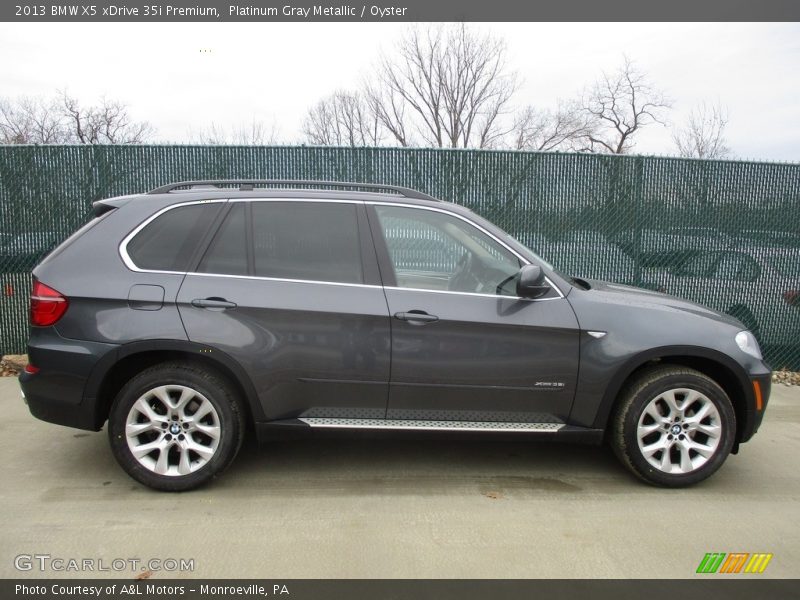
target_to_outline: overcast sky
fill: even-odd
[[[160,141],[189,142],[192,132],[213,122],[226,128],[258,119],[277,126],[283,141],[297,141],[305,110],[319,99],[338,88],[355,88],[369,71],[382,50],[386,52],[410,25],[371,23],[335,24],[326,23],[104,24],[1,23],[0,28],[0,97],[49,95],[61,88],[88,104],[103,95],[127,103],[134,118],[151,121]],[[604,69],[613,70],[626,54],[675,100],[670,119],[677,125],[698,102],[722,102],[729,110],[728,143],[738,158],[800,161],[800,24],[562,24],[516,23],[470,25],[503,38],[507,45],[509,66],[518,71],[523,81],[515,102],[550,108],[559,97],[570,98]],[[674,154],[670,133],[656,124],[643,132],[635,149],[639,153]]]

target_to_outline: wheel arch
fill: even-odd
[[[754,404],[754,399],[750,380],[744,369],[731,358],[720,352],[707,348],[691,346],[669,346],[649,350],[636,355],[619,368],[608,385],[595,419],[594,427],[608,430],[608,423],[620,400],[619,396],[625,384],[638,376],[644,370],[656,365],[673,365],[691,368],[705,374],[721,386],[730,399],[736,416],[737,428],[734,446],[734,453],[738,449],[738,445],[744,436],[748,421],[748,416]]]
[[[263,419],[263,414],[255,389],[250,378],[238,362],[227,354],[218,350],[204,345],[182,340],[150,340],[128,343],[105,356],[94,368],[86,384],[84,397],[94,399],[95,409],[94,421],[96,430],[101,428],[107,419],[114,399],[119,391],[133,376],[147,368],[169,360],[183,360],[212,368],[228,379],[239,393],[245,405],[247,423],[251,425]]]

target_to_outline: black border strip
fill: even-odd
[[[284,598],[291,600],[409,599],[420,600],[496,600],[542,598],[609,600],[673,600],[714,599],[737,600],[764,598],[788,600],[800,597],[800,580],[767,579],[762,575],[749,575],[733,578],[723,578],[717,575],[706,575],[696,579],[668,580],[649,579],[643,580],[392,580],[283,580],[279,579],[247,580],[171,580],[151,579],[140,581],[128,579],[104,580],[81,579],[65,580],[1,580],[0,597],[57,600],[75,600],[94,597],[106,600],[141,600],[183,598],[189,600],[236,598]],[[23,594],[17,586],[27,586]],[[238,593],[230,592],[238,588]]]
[[[174,0],[166,2],[157,0],[13,0],[0,3],[0,21],[13,22],[321,22],[419,22],[471,21],[488,22],[521,21],[570,22],[800,22],[800,3],[796,0],[577,0],[542,1],[518,0],[408,0],[334,0],[328,3],[250,0]]]

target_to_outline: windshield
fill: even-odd
[[[471,220],[508,244],[517,252],[523,255],[526,260],[539,264],[550,270],[555,270],[553,266],[532,250],[530,249],[529,245],[517,238],[511,235],[493,223],[485,219],[476,213],[470,211],[469,216]]]
[[[554,270],[554,266],[544,259],[538,254],[532,250],[529,246],[525,244],[517,238],[506,233],[505,235],[507,239],[515,243],[517,245],[522,247],[517,250],[523,250],[522,254],[529,260],[542,265],[551,270]]]
[[[486,229],[512,247],[512,249],[520,254],[528,261],[534,264],[538,264],[564,280],[574,282],[574,278],[571,275],[567,274],[556,268],[548,261],[531,249],[529,244],[525,243],[519,239],[473,212],[470,212],[470,218],[476,223]],[[525,237],[523,234],[518,237]]]

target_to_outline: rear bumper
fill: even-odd
[[[52,328],[32,328],[28,351],[30,363],[39,369],[36,373],[22,372],[18,379],[26,402],[32,415],[45,421],[75,428],[98,431],[104,422],[98,419],[96,399],[85,397],[86,382],[99,359],[115,349],[116,345],[80,341],[63,338]]]

